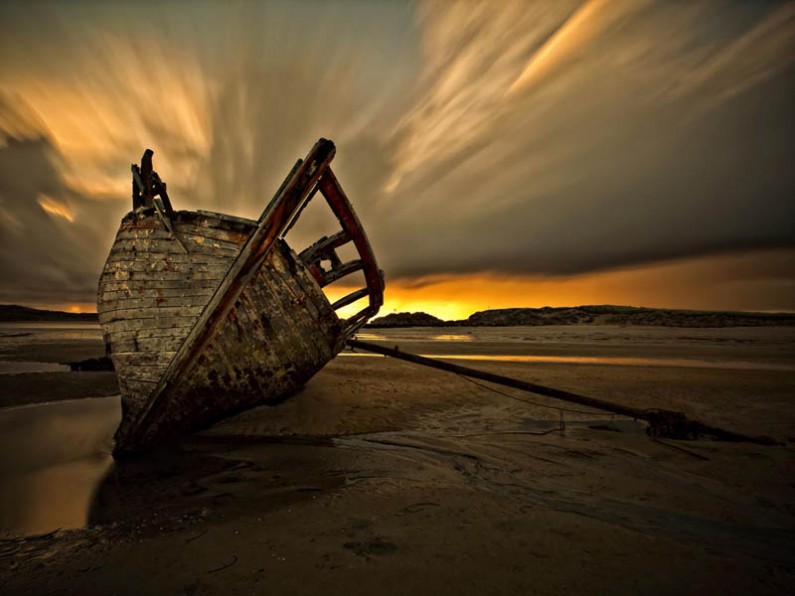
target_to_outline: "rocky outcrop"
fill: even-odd
[[[369,323],[367,327],[382,328],[413,327],[432,327],[449,325],[449,323],[423,312],[418,312],[414,313],[394,313],[381,317],[376,318]]]
[[[473,326],[531,326],[554,325],[573,325],[594,323],[595,315],[576,308],[559,308],[545,307],[540,309],[524,308],[500,309],[482,311],[472,314],[463,324]]]

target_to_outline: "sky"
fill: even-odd
[[[336,141],[334,170],[359,214],[388,281],[384,313],[423,310],[444,318],[460,318],[485,308],[559,306],[602,303],[701,309],[795,310],[795,2],[620,0],[448,2],[77,2],[3,2],[0,6],[0,302],[93,311],[98,277],[122,216],[131,208],[129,168],[149,146],[176,209],[205,209],[256,218],[292,165],[321,136]],[[287,240],[298,250],[328,231],[324,218],[311,212]]]

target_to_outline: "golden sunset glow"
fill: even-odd
[[[74,215],[68,207],[43,195],[36,200],[42,209],[47,212],[47,213],[66,220],[72,224],[74,221]]]
[[[519,307],[570,306],[608,304],[667,308],[731,310],[735,309],[786,310],[790,294],[795,290],[783,276],[778,282],[765,282],[765,277],[753,278],[772,263],[783,273],[795,260],[794,251],[763,251],[758,253],[723,255],[565,278],[502,276],[492,274],[451,276],[409,281],[394,280],[388,283],[382,314],[423,311],[444,320],[459,320],[481,310]],[[337,299],[354,288],[338,288],[332,298]],[[348,316],[358,309],[349,307],[341,315]]]
[[[573,57],[577,51],[587,47],[587,43],[606,29],[624,14],[638,9],[640,4],[647,3],[646,0],[634,0],[633,4],[620,0],[588,0],[580,6],[565,23],[532,57],[520,75],[512,84],[508,90],[509,95],[526,89],[559,67],[560,63]]]
[[[794,308],[792,243],[791,76],[795,53],[793,3],[748,3],[731,11],[715,3],[603,0],[551,3],[516,0],[458,2],[362,3],[354,19],[349,4],[329,2],[321,17],[304,2],[241,3],[233,12],[221,3],[201,4],[189,21],[179,3],[164,3],[145,15],[132,3],[101,4],[77,1],[34,10],[21,3],[6,3],[0,102],[0,232],[4,241],[0,301],[91,305],[102,263],[122,216],[130,209],[130,166],[149,147],[176,209],[203,209],[256,219],[296,159],[321,136],[335,140],[338,150],[333,166],[364,226],[387,280],[384,313],[421,310],[445,319],[460,319],[487,308],[611,303],[664,307],[769,310]],[[309,236],[287,239],[297,251],[319,237]],[[355,288],[333,288],[332,300]]]
[[[65,312],[78,314],[83,313],[96,313],[96,303],[90,302],[86,303],[36,303],[31,306],[39,309]]]

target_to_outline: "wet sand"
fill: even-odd
[[[66,363],[104,356],[104,346],[98,325],[89,323],[0,323],[0,408],[28,404],[92,397],[103,397],[119,394],[114,372],[70,373]]]
[[[47,532],[69,517],[60,509],[73,504],[72,525],[90,526],[22,540],[6,535],[0,556],[3,593],[162,594],[324,593],[559,594],[565,593],[736,594],[791,593],[795,584],[795,471],[792,454],[795,425],[792,330],[786,329],[705,330],[559,327],[472,330],[472,339],[433,340],[440,330],[391,330],[382,341],[419,353],[702,360],[715,366],[576,364],[556,362],[470,361],[465,364],[640,407],[677,408],[705,422],[789,441],[781,448],[712,442],[651,441],[638,423],[582,409],[560,413],[552,400],[503,389],[503,396],[454,375],[380,357],[341,356],[317,375],[303,391],[281,405],[248,411],[153,457],[114,464],[104,458],[118,412],[117,398],[69,401],[0,411],[0,425],[7,440],[24,445],[26,456],[5,457],[3,482],[34,477],[33,469],[61,471],[32,483],[27,531]],[[99,480],[84,495],[69,495],[57,485],[93,475]],[[54,448],[31,451],[44,432],[56,437]],[[728,361],[750,364],[739,371],[719,364]],[[63,421],[35,431],[42,419]]]

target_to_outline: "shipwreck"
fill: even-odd
[[[117,372],[122,402],[122,420],[116,432],[114,455],[129,453],[207,427],[218,420],[254,406],[277,402],[292,394],[340,352],[351,337],[382,306],[384,282],[362,225],[329,165],[336,151],[333,142],[320,138],[305,159],[298,161],[257,221],[206,211],[174,211],[164,183],[152,167],[152,150],[145,151],[141,165],[133,165],[132,211],[124,216],[98,283],[98,312],[107,351]],[[283,239],[309,202],[320,193],[340,224],[340,230],[297,253]],[[364,279],[364,286],[331,304],[322,288],[355,273]],[[344,262],[336,251],[351,242],[359,257]],[[344,319],[337,311],[360,300],[365,306]]]

